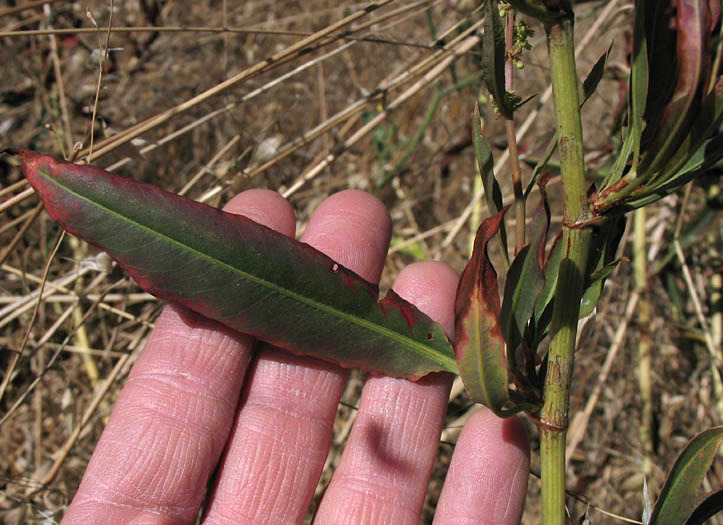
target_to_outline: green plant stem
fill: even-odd
[[[544,404],[539,419],[541,446],[542,511],[543,525],[565,525],[565,444],[568,419],[570,384],[573,368],[576,332],[591,236],[590,228],[578,226],[589,217],[583,156],[582,128],[579,109],[577,78],[575,66],[572,13],[570,15],[546,26],[547,38],[557,129],[562,181],[564,212],[562,245],[564,250],[559,272],[551,328],[551,336],[545,382]]]
[[[646,250],[646,242],[647,232],[645,226],[647,214],[645,208],[640,208],[634,211],[634,266],[635,288],[640,295],[637,311],[639,338],[638,345],[639,367],[639,384],[641,403],[641,410],[640,433],[642,460],[642,472],[649,477],[651,470],[652,436],[651,369],[649,328],[650,320],[650,305],[649,298],[646,292],[648,274]]]
[[[510,160],[512,167],[512,180],[514,196],[515,220],[515,256],[524,248],[525,242],[525,232],[526,218],[525,201],[522,188],[521,174],[517,144],[515,134],[515,127],[514,120],[510,119],[506,121],[506,130],[510,155]]]
[[[515,205],[515,255],[521,251],[525,245],[525,228],[526,218],[525,201],[522,188],[521,174],[514,119],[506,119],[506,128],[508,147],[510,155],[511,172]],[[512,50],[514,38],[515,12],[511,9],[507,14],[505,42],[506,42],[505,85],[506,90],[511,92],[514,90],[513,77],[514,69],[512,55]]]

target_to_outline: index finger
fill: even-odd
[[[80,486],[65,517],[65,521],[80,522],[126,523],[147,518],[165,518],[175,522],[190,522],[196,517],[211,472],[217,463],[229,434],[241,387],[252,353],[253,339],[180,307],[168,305],[164,309],[115,406],[109,422],[95,450]],[[250,190],[231,200],[225,210],[242,214],[290,236],[294,235],[295,217],[290,205],[274,191]]]

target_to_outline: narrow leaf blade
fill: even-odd
[[[491,215],[497,214],[503,208],[503,201],[500,187],[495,177],[492,152],[484,136],[482,128],[482,118],[480,113],[479,104],[475,102],[472,126],[472,135],[476,159],[481,176],[488,208]],[[504,229],[504,223],[500,226]]]
[[[716,427],[705,430],[692,439],[678,457],[669,473],[660,495],[657,501],[650,521],[650,525],[676,525],[685,522],[695,507],[697,492],[723,440],[723,427]]]
[[[723,512],[723,489],[718,489],[708,494],[699,502],[685,523],[685,525],[702,525],[713,516]]]
[[[606,52],[596,61],[587,77],[583,80],[583,91],[580,103],[581,108],[594,93],[600,81],[602,80],[610,53],[611,53],[613,44],[611,43]]]
[[[544,276],[544,285],[535,303],[535,322],[539,323],[545,311],[553,300],[556,288],[560,262],[562,257],[562,244],[559,242],[562,236],[562,232],[559,232],[553,240],[545,261],[543,266]],[[536,333],[542,333],[546,332],[546,326],[542,327],[538,326]]]
[[[505,343],[500,322],[500,302],[496,272],[487,253],[487,244],[496,235],[504,216],[506,208],[483,221],[478,230],[472,257],[463,272],[459,284],[455,306],[456,322],[455,351],[460,374],[466,390],[473,401],[484,404],[500,416],[508,415],[504,408],[509,401],[508,383],[509,379],[505,349]]]
[[[515,350],[522,340],[526,325],[533,316],[537,299],[545,284],[545,275],[542,267],[543,263],[544,251],[549,225],[549,216],[545,203],[544,189],[542,189],[542,201],[532,220],[532,226],[531,243],[523,248],[517,255],[510,267],[505,285],[501,314],[501,321],[504,337],[510,350]]]
[[[506,98],[505,76],[504,72],[505,66],[505,42],[504,31],[500,20],[499,9],[497,0],[486,0],[484,10],[484,29],[482,46],[483,62],[483,73],[486,85],[493,96],[495,104],[499,109],[501,114],[507,119],[513,119],[514,109]]]
[[[716,136],[718,128],[723,120],[723,78],[719,78],[710,93],[704,97],[699,115],[690,127],[690,132],[685,138],[659,176],[660,180],[667,181],[674,177],[678,172],[697,152],[701,151],[701,145],[710,137]]]
[[[678,76],[675,90],[671,99],[665,108],[651,144],[647,148],[650,154],[646,159],[643,168],[653,173],[663,167],[687,134],[689,126],[698,113],[701,94],[704,87],[707,83],[710,73],[711,38],[708,30],[710,23],[711,14],[707,3],[702,0],[682,0],[677,3],[677,16],[678,36],[677,40]]]
[[[484,189],[488,208],[490,215],[494,215],[501,211],[503,207],[503,201],[500,186],[495,176],[494,169],[492,152],[484,136],[482,125],[482,118],[480,113],[479,104],[475,103],[472,121],[472,134],[476,160]],[[499,225],[499,238],[502,252],[506,264],[508,264],[507,245],[507,240],[504,222]]]
[[[634,169],[637,169],[640,152],[642,135],[645,127],[644,117],[648,92],[649,69],[645,13],[646,9],[642,2],[635,11],[635,18],[633,40],[633,48],[630,84],[629,130],[632,137],[634,154]]]
[[[159,297],[180,304],[231,327],[298,354],[313,356],[348,367],[356,367],[392,376],[415,379],[433,371],[456,371],[453,349],[439,325],[392,292],[378,303],[378,288],[306,244],[290,239],[245,217],[232,214],[171,194],[157,187],[107,173],[97,168],[70,164],[26,150],[19,150],[23,171],[43,201],[50,215],[68,231],[105,250],[147,291]]]
[[[602,224],[593,228],[593,238],[591,244],[591,249],[588,259],[584,292],[581,301],[579,318],[583,318],[590,315],[599,301],[606,278],[610,275],[620,261],[614,258],[625,227],[625,221],[620,217],[614,217]]]

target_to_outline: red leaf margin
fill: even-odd
[[[452,348],[442,329],[420,310],[391,291],[379,302],[379,288],[307,244],[292,239],[240,215],[231,214],[192,200],[183,198],[157,187],[112,174],[98,168],[67,163],[26,149],[5,149],[7,153],[18,155],[22,161],[21,168],[43,201],[49,214],[69,232],[106,251],[147,291],[161,298],[178,303],[237,330],[247,333],[299,355],[310,355],[348,368],[355,367],[376,373],[415,380],[433,371],[456,372]],[[354,338],[350,333],[341,336],[327,323],[302,323],[301,311],[286,311],[293,298],[278,301],[272,313],[262,315],[225,303],[226,299],[208,300],[205,290],[197,291],[186,276],[171,267],[175,261],[156,261],[136,245],[122,245],[120,254],[107,247],[114,242],[114,232],[96,226],[90,204],[96,204],[109,210],[141,207],[152,210],[163,232],[181,230],[184,238],[201,239],[200,243],[212,243],[220,256],[219,261],[228,267],[238,256],[239,241],[250,246],[245,250],[255,267],[263,266],[278,253],[282,259],[281,273],[275,268],[259,270],[282,274],[278,279],[283,287],[290,283],[309,295],[316,304],[332,305],[327,312],[333,310],[362,321],[349,327],[356,330]],[[309,311],[309,303],[305,303],[301,310]],[[92,193],[92,199],[85,197],[82,192]]]
[[[496,214],[484,220],[480,226],[476,235],[472,257],[463,271],[458,287],[455,305],[455,314],[456,320],[454,349],[460,374],[468,394],[473,401],[481,403],[487,406],[500,416],[508,415],[504,407],[509,400],[509,375],[507,366],[506,347],[501,324],[501,309],[497,274],[487,252],[487,245],[498,231],[509,205]]]

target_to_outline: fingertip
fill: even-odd
[[[348,189],[337,192],[331,195],[320,204],[316,211],[326,212],[328,210],[332,210],[337,214],[342,214],[349,213],[353,215],[363,213],[383,222],[382,226],[387,226],[391,227],[391,219],[385,205],[375,196],[365,191],[361,190]]]
[[[288,201],[275,191],[264,189],[252,189],[243,192],[232,198],[224,207],[224,211],[245,216],[272,229],[291,237],[295,236],[296,224],[296,219],[294,211]]]
[[[491,439],[499,441],[500,445],[506,452],[513,453],[520,459],[526,459],[529,465],[529,456],[530,452],[529,441],[526,430],[520,418],[516,416],[504,418],[498,418],[488,407],[482,406],[470,417],[463,430],[463,434],[469,434],[464,438],[478,440],[480,436],[489,435]]]
[[[486,407],[480,407],[468,420],[458,440],[437,509],[436,523],[475,523],[486,520],[501,524],[517,524],[521,521],[527,489],[530,455],[528,438],[521,420],[516,417],[500,419]]]
[[[409,265],[400,272],[393,286],[396,293],[413,304],[432,319],[440,324],[448,336],[452,337],[454,333],[454,305],[458,281],[458,275],[450,266],[441,262],[420,262]]]
[[[312,216],[303,235],[302,240],[373,283],[378,281],[382,271],[391,235],[391,219],[385,206],[374,195],[358,190],[344,190],[329,197],[319,206]]]

